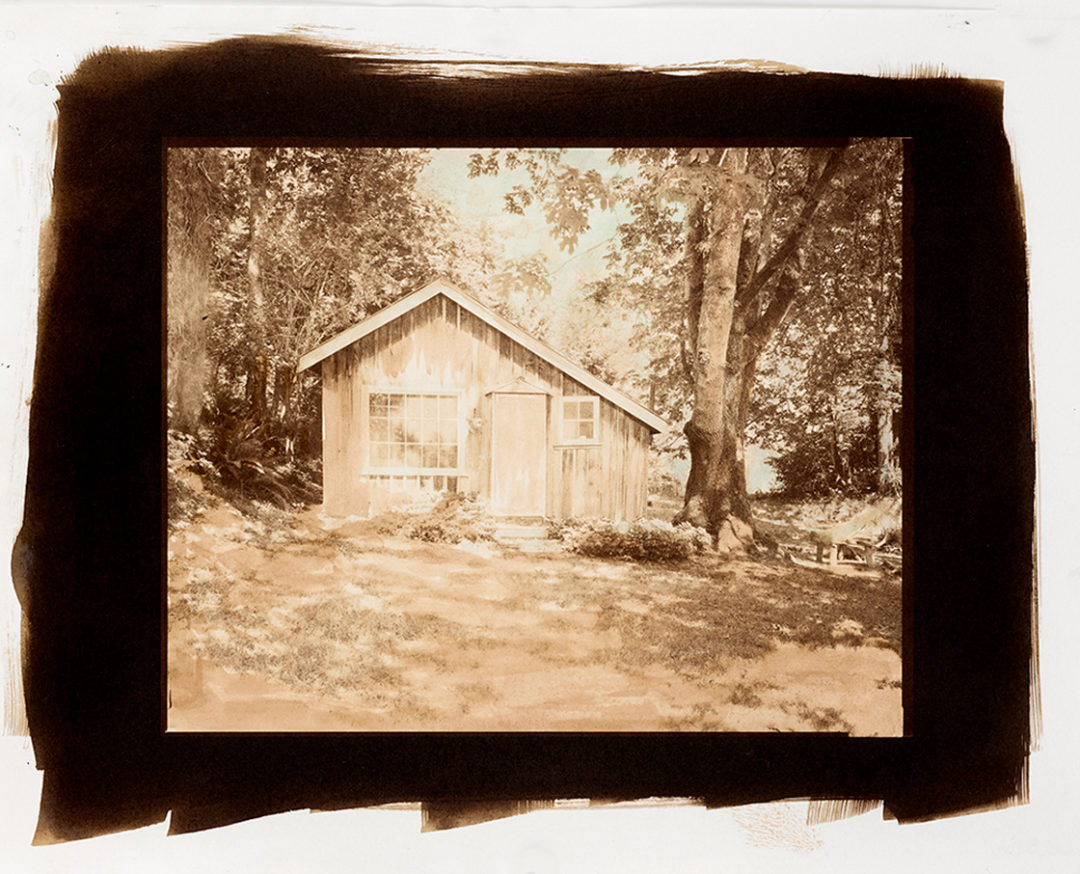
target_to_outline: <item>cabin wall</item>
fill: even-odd
[[[440,294],[323,361],[324,473],[324,509],[332,515],[368,515],[407,500],[408,489],[418,487],[406,477],[382,478],[368,473],[368,425],[365,388],[425,391],[459,391],[458,417],[464,418],[457,490],[491,498],[491,389],[521,378],[549,393],[546,473],[547,515],[552,517],[591,516],[630,520],[645,513],[650,429],[604,398],[599,398],[599,446],[562,447],[557,443],[557,400],[564,395],[591,395],[591,391],[510,338]]]

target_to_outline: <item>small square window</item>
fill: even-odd
[[[597,435],[598,399],[593,397],[562,398],[561,407],[561,442],[571,443],[596,442]]]

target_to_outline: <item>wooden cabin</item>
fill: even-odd
[[[402,497],[424,490],[478,493],[496,516],[565,518],[582,516],[632,520],[644,514],[647,502],[648,449],[652,435],[669,427],[661,418],[446,281],[439,279],[410,294],[313,349],[299,360],[300,371],[321,365],[322,385],[324,510],[331,515],[368,515],[401,503]]]

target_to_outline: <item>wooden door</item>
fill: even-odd
[[[491,506],[493,514],[505,516],[546,516],[547,396],[543,394],[523,393],[496,393],[492,395],[493,408],[491,478]]]

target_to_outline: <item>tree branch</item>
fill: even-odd
[[[822,170],[812,184],[808,184],[804,199],[804,207],[792,230],[773,255],[757,273],[751,282],[736,295],[736,305],[743,306],[753,301],[773,276],[787,264],[788,260],[801,244],[830,181],[841,167],[846,151],[846,147],[840,147],[832,150]]]
[[[686,318],[688,341],[688,346],[691,351],[691,368],[696,371],[695,365],[701,306],[704,292],[705,270],[705,257],[702,248],[706,238],[706,224],[703,204],[699,199],[694,205],[690,213],[686,247],[686,255],[688,260],[687,279]]]
[[[746,335],[746,340],[750,348],[748,358],[755,359],[776,330],[785,322],[799,290],[799,280],[802,264],[790,262],[785,266],[778,282],[776,292],[762,316]]]

